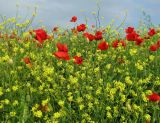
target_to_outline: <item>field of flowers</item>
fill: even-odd
[[[148,29],[138,30],[131,26],[123,30],[123,34],[121,34],[116,30],[111,30],[110,25],[105,28],[96,28],[94,25],[90,27],[86,24],[79,24],[76,16],[73,16],[70,21],[74,26],[75,28],[63,30],[59,27],[54,27],[51,34],[44,28],[34,29],[29,29],[29,31],[24,31],[31,21],[26,21],[25,23],[17,24],[15,18],[9,18],[0,24],[0,81],[0,122],[3,123],[83,123],[160,123],[160,30],[158,27]],[[13,25],[13,30],[10,31],[10,25]]]

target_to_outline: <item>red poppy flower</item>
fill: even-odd
[[[136,37],[136,45],[138,45],[138,46],[142,43],[143,43],[144,40],[142,38],[138,37],[137,39]]]
[[[55,52],[53,55],[60,59],[66,60],[70,60],[70,58],[68,52],[57,51],[59,52]]]
[[[151,123],[150,120],[147,120],[146,123]]]
[[[59,42],[57,44],[58,51],[67,52],[68,52],[68,49],[66,44],[63,44]]]
[[[93,41],[95,38],[95,36],[94,35],[87,32],[83,34],[85,37],[89,39],[89,41]]]
[[[77,26],[77,31],[80,32],[85,31],[86,27],[86,25],[84,24],[80,24],[82,25]]]
[[[151,51],[157,51],[158,47],[155,43],[154,45],[151,45],[149,49]]]
[[[98,49],[101,50],[107,50],[109,48],[109,44],[107,43],[105,42],[107,41],[102,41],[102,42],[98,44]]]
[[[117,48],[118,46],[118,40],[116,40],[112,43],[112,47]]]
[[[95,28],[95,25],[91,25],[92,28]]]
[[[3,37],[4,38],[9,38],[9,35],[8,34],[4,34]]]
[[[14,33],[12,33],[9,37],[12,39],[16,38],[16,34]]]
[[[34,33],[35,31],[35,39],[39,41],[39,43],[41,43],[42,44],[45,40],[49,38],[49,37],[46,32],[45,30],[41,29],[36,29],[38,30],[33,30]]]
[[[83,63],[83,58],[82,57],[74,56],[74,63],[79,64],[79,65]]]
[[[136,38],[140,36],[135,32],[131,32],[133,33],[130,33],[126,35],[126,39],[129,41],[135,41]]]
[[[41,105],[37,108],[43,112],[48,112],[49,110],[48,104],[44,104],[46,105]]]
[[[156,42],[158,43],[156,43],[158,47],[159,48],[160,48],[160,40]]]
[[[123,58],[119,58],[117,59],[118,63],[122,64],[126,62],[125,61]]]
[[[31,62],[29,57],[25,57],[23,60],[26,64],[30,64]]]
[[[124,47],[126,47],[126,45],[125,41],[121,40],[120,41],[116,40],[112,43],[112,47],[117,48],[119,43],[122,43],[120,44]]]
[[[154,28],[150,28],[149,32],[148,33],[149,36],[152,36],[156,34],[156,32]]]
[[[73,28],[71,29],[72,33],[77,34],[78,34],[78,33],[77,29]]]
[[[160,96],[156,93],[154,92],[146,98],[150,99],[148,100],[153,102],[160,101]]]
[[[40,48],[43,48],[43,45],[39,43],[36,45],[36,46]]]
[[[75,16],[74,15],[70,21],[71,22],[76,22],[77,21],[77,17]]]
[[[100,40],[104,37],[102,37],[102,32],[101,31],[97,31],[95,35],[95,40]]]
[[[57,32],[58,31],[58,27],[54,27],[52,31],[53,32]]]
[[[134,30],[134,28],[132,27],[128,27],[125,31],[127,34],[132,33]]]
[[[120,41],[121,45],[124,47],[126,47],[126,45],[125,41],[121,40]]]
[[[89,34],[90,33],[87,32],[83,33],[83,36],[87,38]]]

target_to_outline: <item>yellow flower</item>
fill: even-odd
[[[92,98],[92,96],[88,94],[86,94],[86,98],[89,100],[93,99]]]
[[[106,67],[108,69],[112,68],[111,67],[111,64],[107,64]]]
[[[13,59],[9,59],[8,62],[9,64],[13,64]]]
[[[8,55],[4,55],[6,56],[2,57],[2,61],[8,61],[10,59]]]
[[[35,11],[32,15],[33,17],[37,16],[37,13]]]
[[[150,61],[153,61],[155,57],[156,56],[150,55],[149,58]]]
[[[123,84],[123,83],[119,81],[115,81],[114,83],[115,87],[116,88],[120,90],[120,92],[124,91],[125,89],[125,84]]]
[[[104,82],[103,81],[103,79],[101,78],[97,81],[100,83]]]
[[[115,95],[115,94],[117,90],[116,88],[111,88],[110,91],[110,95]]]
[[[42,113],[39,109],[38,111],[34,111],[33,113],[35,117],[41,118],[42,117]]]
[[[62,115],[58,112],[57,112],[53,114],[53,118],[56,119],[60,118],[61,116]]]
[[[128,91],[133,95],[131,96],[137,96],[137,93],[133,90]]]
[[[111,119],[112,117],[111,111],[110,113],[109,110],[106,114],[107,118]]]
[[[92,108],[93,107],[93,103],[89,102],[88,105],[89,108]]]
[[[119,112],[118,111],[118,107],[116,105],[114,108],[113,106],[113,111],[115,116],[117,116]]]
[[[140,107],[135,104],[132,105],[132,106],[134,110],[139,110]]]
[[[14,47],[13,50],[15,52],[17,52],[19,50],[18,47]]]
[[[151,116],[149,114],[145,114],[144,116],[145,120],[149,120],[150,121],[151,120]]]
[[[5,27],[0,24],[0,30],[3,30],[4,28]]]
[[[77,52],[79,53],[75,54],[79,57],[83,56],[80,54],[82,53]]]
[[[71,65],[67,65],[68,72],[73,72],[74,71],[74,67]]]
[[[64,101],[61,100],[57,103],[62,107],[64,106]]]
[[[43,71],[44,71],[43,76],[46,77],[53,74],[54,72],[54,67],[51,68],[49,67],[44,66]]]
[[[135,65],[137,68],[138,69],[142,71],[143,70],[143,66],[139,63],[136,63]]]
[[[29,37],[30,35],[30,33],[28,32],[24,32],[22,35],[23,38]]]
[[[97,73],[100,71],[99,67],[98,67],[94,69],[94,72]]]
[[[10,116],[13,117],[16,115],[16,112],[10,112]]]
[[[102,88],[99,87],[96,91],[96,95],[102,94],[101,93]]]
[[[48,97],[46,100],[42,100],[42,106],[45,106],[49,101]]]
[[[73,96],[69,96],[68,99],[68,101],[72,102],[73,100]]]
[[[86,123],[86,121],[87,120],[83,119],[82,118],[81,123]]]
[[[18,86],[16,85],[17,86],[12,86],[12,90],[15,91],[19,90],[18,89]]]
[[[125,95],[121,95],[121,102],[125,102],[126,100],[126,96]]]
[[[35,106],[31,108],[33,109],[30,111],[34,111],[33,112],[38,109],[39,105],[40,104],[35,104]]]
[[[68,92],[67,96],[71,96],[72,94],[72,92]]]
[[[30,87],[31,85],[32,84],[28,83],[27,82],[26,87]]]
[[[135,55],[137,53],[137,49],[130,49],[129,52],[131,56]]]
[[[128,111],[131,111],[132,110],[131,106],[129,102],[127,102],[126,105]]]
[[[19,100],[15,100],[13,103],[13,106],[17,106],[19,104],[18,101]]]
[[[30,42],[28,42],[25,44],[25,48],[29,48],[30,46]]]
[[[125,120],[125,116],[123,115],[121,115],[121,119],[119,120],[123,121]],[[122,122],[124,123],[126,122]]]
[[[23,53],[24,53],[24,49],[20,48],[20,52]]]
[[[146,90],[145,94],[147,95],[151,95],[152,93],[152,91],[150,90]]]
[[[78,82],[78,78],[71,76],[70,75],[69,80],[71,84],[76,84]]]
[[[131,81],[129,76],[126,76],[125,78],[125,82],[129,85],[133,84],[132,83],[132,81]]]
[[[111,107],[110,106],[106,106],[106,110],[109,111],[111,110]]]
[[[96,12],[93,11],[92,14],[95,15],[96,15]]]
[[[77,100],[77,103],[81,103],[83,100],[83,98],[81,97],[79,97],[75,100]]]
[[[0,105],[0,109],[4,108],[4,106],[1,102]]]
[[[10,102],[8,99],[5,99],[4,102],[7,106]]]
[[[80,110],[83,110],[85,106],[82,104],[80,104],[79,107]]]
[[[100,61],[103,59],[101,55],[100,54],[97,58],[99,62]]]
[[[86,76],[83,72],[81,75],[81,79],[85,79],[86,77]]]
[[[148,100],[147,95],[146,97],[145,93],[142,93],[141,96],[144,102],[147,102]]]

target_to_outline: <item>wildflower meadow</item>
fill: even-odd
[[[66,29],[57,26],[50,31],[42,27],[34,29],[31,24],[33,19],[27,20],[20,24],[15,18],[3,18],[3,22],[0,25],[0,122],[3,123],[160,123],[160,28],[154,26],[150,28],[135,28],[132,26],[115,30],[112,28],[111,24],[104,28],[99,28],[94,25],[90,26],[85,23],[79,23],[79,19],[78,16],[72,16],[69,21],[75,27]]]

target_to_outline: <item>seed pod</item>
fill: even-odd
[[[31,98],[29,94],[27,94],[26,97],[26,101],[29,102],[30,102]]]

